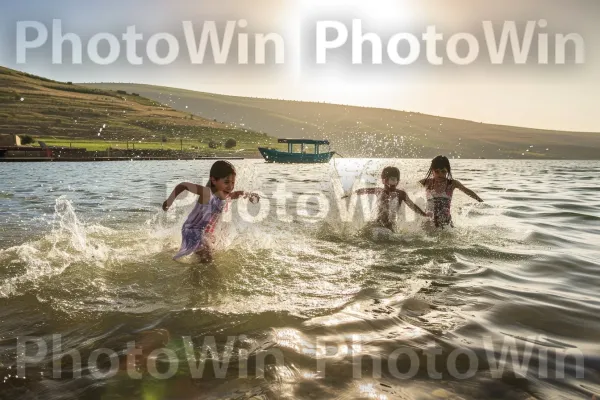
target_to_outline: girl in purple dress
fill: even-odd
[[[209,181],[207,187],[188,182],[182,182],[175,187],[168,199],[164,202],[162,207],[164,211],[168,210],[178,195],[186,190],[199,196],[198,200],[182,227],[182,243],[180,249],[172,259],[177,259],[195,253],[199,255],[202,261],[207,262],[212,259],[211,253],[212,235],[217,221],[226,206],[228,199],[249,198],[252,203],[259,202],[258,194],[239,191],[234,191],[236,172],[232,164],[226,161],[219,160],[211,166]]]

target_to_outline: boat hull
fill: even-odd
[[[328,152],[316,154],[298,153],[290,153],[272,149],[259,147],[258,150],[267,162],[276,163],[328,163],[335,153],[333,152]]]

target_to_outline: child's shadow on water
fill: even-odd
[[[230,293],[232,289],[232,281],[231,272],[228,268],[224,260],[214,259],[206,260],[198,258],[195,263],[189,266],[188,273],[189,284],[195,294],[210,300],[215,300]]]
[[[208,262],[200,262],[189,267],[189,279],[192,286],[208,289],[216,289],[220,286],[223,286],[223,276],[217,265],[213,260]]]
[[[189,287],[188,297],[188,307],[202,307],[216,305],[224,295],[227,290],[227,284],[218,264],[211,262],[208,263],[199,263],[189,266],[188,273],[188,283],[185,285]]]

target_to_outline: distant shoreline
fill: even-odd
[[[600,159],[600,132],[578,132],[528,128],[491,124],[406,111],[309,102],[230,96],[150,85],[121,83],[109,84],[86,84],[89,89],[135,92],[147,98],[181,112],[193,113],[199,118],[215,118],[223,123],[231,124],[258,132],[267,132],[275,137],[328,139],[337,151],[348,156],[358,156],[396,158],[432,158],[440,154],[461,156],[470,159],[557,159]]]
[[[39,157],[26,157],[18,158],[16,157],[0,158],[0,163],[5,162],[9,163],[12,162],[100,162],[123,161],[183,161],[206,160],[215,160],[224,159],[237,160],[250,159],[253,157],[236,157],[226,156],[220,157],[217,156],[213,157],[178,157],[180,158],[172,157],[101,157],[79,158],[65,158],[55,157],[51,158]],[[258,159],[261,157],[257,157],[254,159]]]
[[[113,162],[136,161],[190,161],[213,160],[260,160],[263,158],[259,156],[238,157],[234,156],[211,156],[203,157],[198,157],[105,157],[75,158],[61,158],[27,157],[19,158],[15,157],[3,158],[0,157],[0,163],[17,163],[40,162]],[[454,162],[459,161],[530,161],[589,161],[600,162],[598,159],[572,159],[550,158],[481,158],[477,159],[473,158],[462,158],[460,159],[453,159]],[[366,159],[383,160],[387,159],[414,160],[429,159],[422,157],[409,158],[403,157],[399,158],[381,157],[346,157],[346,159]]]

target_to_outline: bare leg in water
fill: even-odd
[[[205,245],[195,253],[199,258],[199,262],[204,264],[209,263],[213,261],[212,251],[209,247],[209,246]]]
[[[199,264],[195,265],[192,265],[190,273],[191,283],[199,287],[201,278],[201,273],[206,271],[206,268],[202,267],[206,264],[210,264],[213,260],[212,253],[210,247],[205,245],[195,253],[198,258]]]

